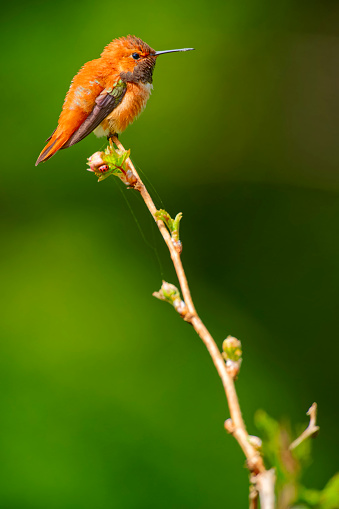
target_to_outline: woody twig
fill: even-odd
[[[295,440],[290,444],[289,449],[293,450],[301,444],[302,442],[310,437],[315,437],[318,433],[320,428],[316,424],[317,408],[317,404],[314,402],[306,414],[310,417],[310,421],[308,426],[304,432]]]
[[[181,259],[182,246],[179,237],[179,223],[182,217],[180,213],[173,220],[165,210],[157,210],[151,197],[136,170],[126,150],[117,138],[113,136],[113,141],[116,145],[119,162],[112,166],[108,160],[114,148],[111,140],[106,152],[96,156],[95,164],[89,159],[90,170],[95,172],[101,180],[106,177],[107,172],[106,167],[119,176],[123,182],[140,193],[158,228],[168,248],[178,278],[183,299],[181,299],[179,291],[174,285],[164,282],[159,292],[155,292],[153,295],[172,304],[183,319],[191,324],[204,343],[210,355],[222,382],[229,407],[230,417],[225,423],[225,428],[238,442],[246,458],[246,464],[251,474],[251,480],[260,499],[262,509],[274,509],[274,476],[271,471],[267,471],[260,453],[260,440],[256,437],[249,436],[242,415],[234,381],[240,369],[241,357],[241,344],[236,338],[228,337],[223,343],[223,353],[220,352],[214,340],[199,316],[194,305]],[[257,501],[253,491],[250,503],[254,508]]]

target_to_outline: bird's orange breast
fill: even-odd
[[[106,136],[110,134],[117,134],[121,133],[141,114],[145,107],[151,93],[153,85],[149,83],[137,83],[127,82],[127,89],[124,97],[120,104],[109,114],[94,132],[98,136]]]

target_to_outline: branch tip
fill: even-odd
[[[104,151],[98,151],[88,158],[87,164],[91,167],[87,170],[93,172],[98,178],[99,183],[110,176],[118,176],[128,187],[134,187],[137,183],[137,178],[129,168],[126,162],[130,154],[130,150],[115,149],[111,139],[110,140],[109,144]]]
[[[310,421],[309,424],[304,432],[295,440],[290,444],[289,449],[293,450],[297,447],[305,440],[308,438],[312,437],[316,437],[320,429],[320,427],[316,425],[317,409],[317,404],[318,403],[314,402],[309,409],[306,414],[310,417]]]

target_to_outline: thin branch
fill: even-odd
[[[232,422],[232,434],[237,440],[247,459],[247,466],[251,472],[258,474],[266,471],[262,458],[256,448],[251,445],[247,431],[243,420],[237,395],[235,388],[234,381],[227,370],[225,362],[213,338],[199,317],[194,306],[184,269],[181,261],[180,250],[173,243],[171,236],[166,227],[163,221],[158,219],[156,215],[157,210],[150,195],[138,174],[130,158],[129,157],[126,161],[138,181],[134,186],[140,193],[147,207],[152,215],[169,250],[180,285],[184,301],[187,307],[187,313],[183,316],[186,321],[192,324],[195,330],[202,340],[207,348],[223,384],[227,399]],[[124,147],[118,139],[114,136],[113,140],[116,145],[121,151],[125,151]]]
[[[306,414],[310,417],[310,421],[308,426],[304,432],[295,440],[290,444],[289,449],[292,450],[294,449],[304,441],[310,437],[315,436],[318,432],[320,428],[316,425],[317,407],[317,403],[314,402]]]

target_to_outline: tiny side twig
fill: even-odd
[[[317,407],[317,403],[314,402],[306,414],[310,417],[310,421],[308,426],[304,432],[295,440],[290,444],[289,449],[293,450],[297,447],[304,441],[308,438],[311,437],[315,436],[318,432],[320,428],[320,427],[316,425]]]
[[[253,479],[250,487],[249,500],[249,509],[258,509],[259,495],[259,493],[256,487],[255,488],[255,483]]]
[[[185,321],[191,323],[197,333],[204,343],[210,355],[220,377],[226,394],[231,418],[231,425],[228,430],[235,438],[239,444],[245,455],[247,460],[247,466],[251,473],[255,475],[257,489],[260,495],[261,505],[262,509],[274,509],[274,476],[267,471],[264,465],[262,457],[251,441],[245,426],[242,416],[233,378],[229,373],[224,360],[214,340],[198,315],[193,302],[186,276],[181,260],[181,249],[177,249],[170,234],[163,221],[156,216],[157,210],[151,197],[139,176],[130,158],[125,159],[137,181],[133,188],[139,191],[145,203],[157,225],[162,236],[169,250],[172,261],[178,278],[185,304],[187,308],[186,312],[181,314]],[[114,136],[113,140],[119,150],[125,151],[124,147],[118,139]],[[270,492],[272,496],[268,497],[261,490]],[[270,489],[266,488],[270,479],[272,485]],[[263,476],[262,483],[260,477]]]

